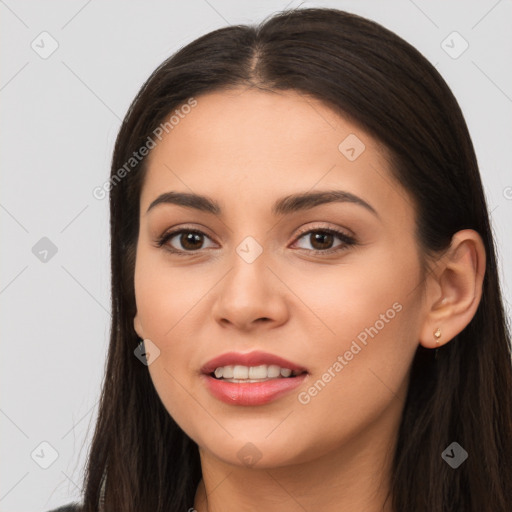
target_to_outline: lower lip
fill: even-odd
[[[202,375],[210,392],[217,398],[222,401],[232,405],[253,406],[266,404],[293,390],[302,384],[308,374],[304,373],[296,377],[271,379],[262,382],[252,383],[233,383],[214,378],[208,375]]]

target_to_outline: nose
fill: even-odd
[[[230,326],[245,331],[250,331],[265,325],[269,328],[273,328],[286,322],[289,315],[286,296],[287,289],[275,274],[275,270],[271,270],[267,265],[268,262],[264,252],[255,260],[249,264],[235,252],[232,261],[231,269],[214,289],[216,294],[212,311],[215,320],[225,327]]]

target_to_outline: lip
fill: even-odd
[[[246,406],[257,406],[264,405],[290,392],[294,389],[301,385],[309,375],[305,373],[295,377],[270,379],[266,381],[254,383],[232,383],[216,379],[208,375],[200,375],[204,381],[206,386],[212,395],[218,399],[231,405]]]
[[[306,368],[278,356],[260,351],[255,351],[246,354],[233,352],[223,354],[207,362],[201,369],[201,377],[205,385],[211,394],[218,399],[231,405],[248,406],[257,406],[266,404],[290,392],[302,384],[308,376]],[[217,379],[209,375],[218,367],[237,364],[245,366],[274,365],[305,373],[294,377],[269,379],[261,382],[228,382]]]
[[[249,353],[245,353],[229,352],[212,359],[205,364],[201,369],[201,373],[208,375],[213,372],[219,367],[231,365],[255,366],[264,365],[277,365],[281,367],[302,372],[307,372],[306,368],[280,357],[272,354],[259,351],[254,351]]]

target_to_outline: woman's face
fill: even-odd
[[[411,197],[392,179],[384,150],[372,137],[316,100],[294,92],[269,93],[254,90],[239,89],[196,97],[196,106],[183,110],[150,154],[140,202],[140,227],[135,268],[136,315],[133,325],[154,358],[148,368],[159,397],[170,415],[206,454],[232,464],[269,467],[309,461],[331,452],[387,442],[397,429],[407,389],[409,370],[418,342],[424,311],[418,248],[414,236],[414,214]],[[206,196],[216,207],[194,198],[176,205],[169,193]]]

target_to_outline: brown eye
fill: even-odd
[[[157,246],[161,247],[165,245],[168,250],[174,253],[181,254],[193,253],[194,251],[198,251],[204,248],[203,246],[206,239],[210,240],[210,238],[204,233],[200,231],[191,229],[181,229],[164,234],[157,242]]]
[[[181,243],[183,248],[187,249],[192,250],[200,249],[203,242],[202,235],[194,232],[182,232],[179,238],[180,243]]]
[[[340,231],[329,228],[315,229],[311,229],[301,234],[295,243],[297,243],[303,239],[307,241],[311,247],[298,246],[300,249],[304,249],[314,253],[315,254],[327,254],[342,251],[356,244],[356,240],[352,237]],[[340,243],[334,245],[337,238]]]
[[[329,233],[318,232],[309,234],[312,247],[317,250],[323,250],[331,248],[334,241],[334,236]]]

